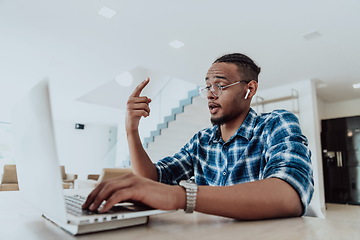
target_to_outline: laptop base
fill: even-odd
[[[139,217],[135,218],[125,219],[119,221],[97,222],[92,224],[84,224],[80,225],[66,224],[58,222],[49,218],[44,215],[42,215],[45,219],[51,222],[57,226],[68,232],[73,235],[77,235],[89,233],[115,229],[122,228],[139,225],[147,224],[149,220],[148,216]]]

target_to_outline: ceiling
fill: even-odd
[[[124,72],[141,70],[135,79],[134,85],[148,75],[152,78],[149,89],[159,89],[166,79],[173,77],[193,82],[200,85],[209,66],[218,57],[229,52],[239,52],[249,55],[262,69],[259,80],[260,88],[268,88],[291,82],[313,79],[319,83],[318,95],[326,102],[335,102],[360,98],[360,89],[353,89],[352,85],[360,82],[360,0],[307,0],[299,1],[277,0],[256,0],[252,1],[236,0],[213,1],[209,0],[184,0],[180,1],[162,0],[66,0],[58,1],[36,0],[0,0],[0,121],[10,121],[9,112],[13,103],[37,82],[45,77],[50,77],[56,118],[87,123],[115,124],[120,112],[123,111],[126,99],[134,87],[114,87],[114,78]],[[100,89],[103,93],[107,86],[123,98],[118,100],[110,94],[96,94],[106,102],[120,101],[112,106],[91,100],[91,94]],[[110,19],[97,14],[103,6],[116,11],[116,15]],[[176,49],[168,45],[175,40],[179,40],[185,44],[182,48]]]

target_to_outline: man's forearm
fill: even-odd
[[[287,183],[282,180],[273,178],[263,180],[230,186],[213,187],[211,186],[200,186],[198,193],[196,206],[195,210],[204,213],[223,216],[237,219],[250,220],[284,217],[289,217],[300,216],[302,212],[302,206],[297,192]]]
[[[138,131],[137,130],[135,131],[127,132],[127,136],[129,147],[130,158],[133,170],[135,174],[151,179],[155,181],[158,181],[158,177],[156,169],[153,163],[144,149],[141,142]]]

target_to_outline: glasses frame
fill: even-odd
[[[229,87],[233,86],[242,82],[247,83],[248,83],[253,80],[242,80],[228,85],[222,86],[218,83],[217,83],[213,85],[200,87],[198,91],[199,91],[200,96],[205,97],[206,97],[209,91],[216,97],[220,97],[222,95],[223,89],[225,89]],[[220,90],[219,94],[216,94],[215,92],[214,85]],[[205,93],[206,90],[206,95]]]

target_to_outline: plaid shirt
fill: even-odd
[[[278,178],[287,182],[299,193],[303,206],[304,213],[313,195],[313,175],[310,157],[311,153],[307,146],[307,138],[302,134],[297,117],[293,114],[285,110],[276,110],[270,113],[258,114],[251,108],[243,123],[234,135],[226,143],[222,139],[217,125],[198,132],[180,151],[171,157],[167,157],[155,163],[160,182],[176,185],[181,180],[195,176],[197,185],[223,186],[249,182],[269,178]]]

